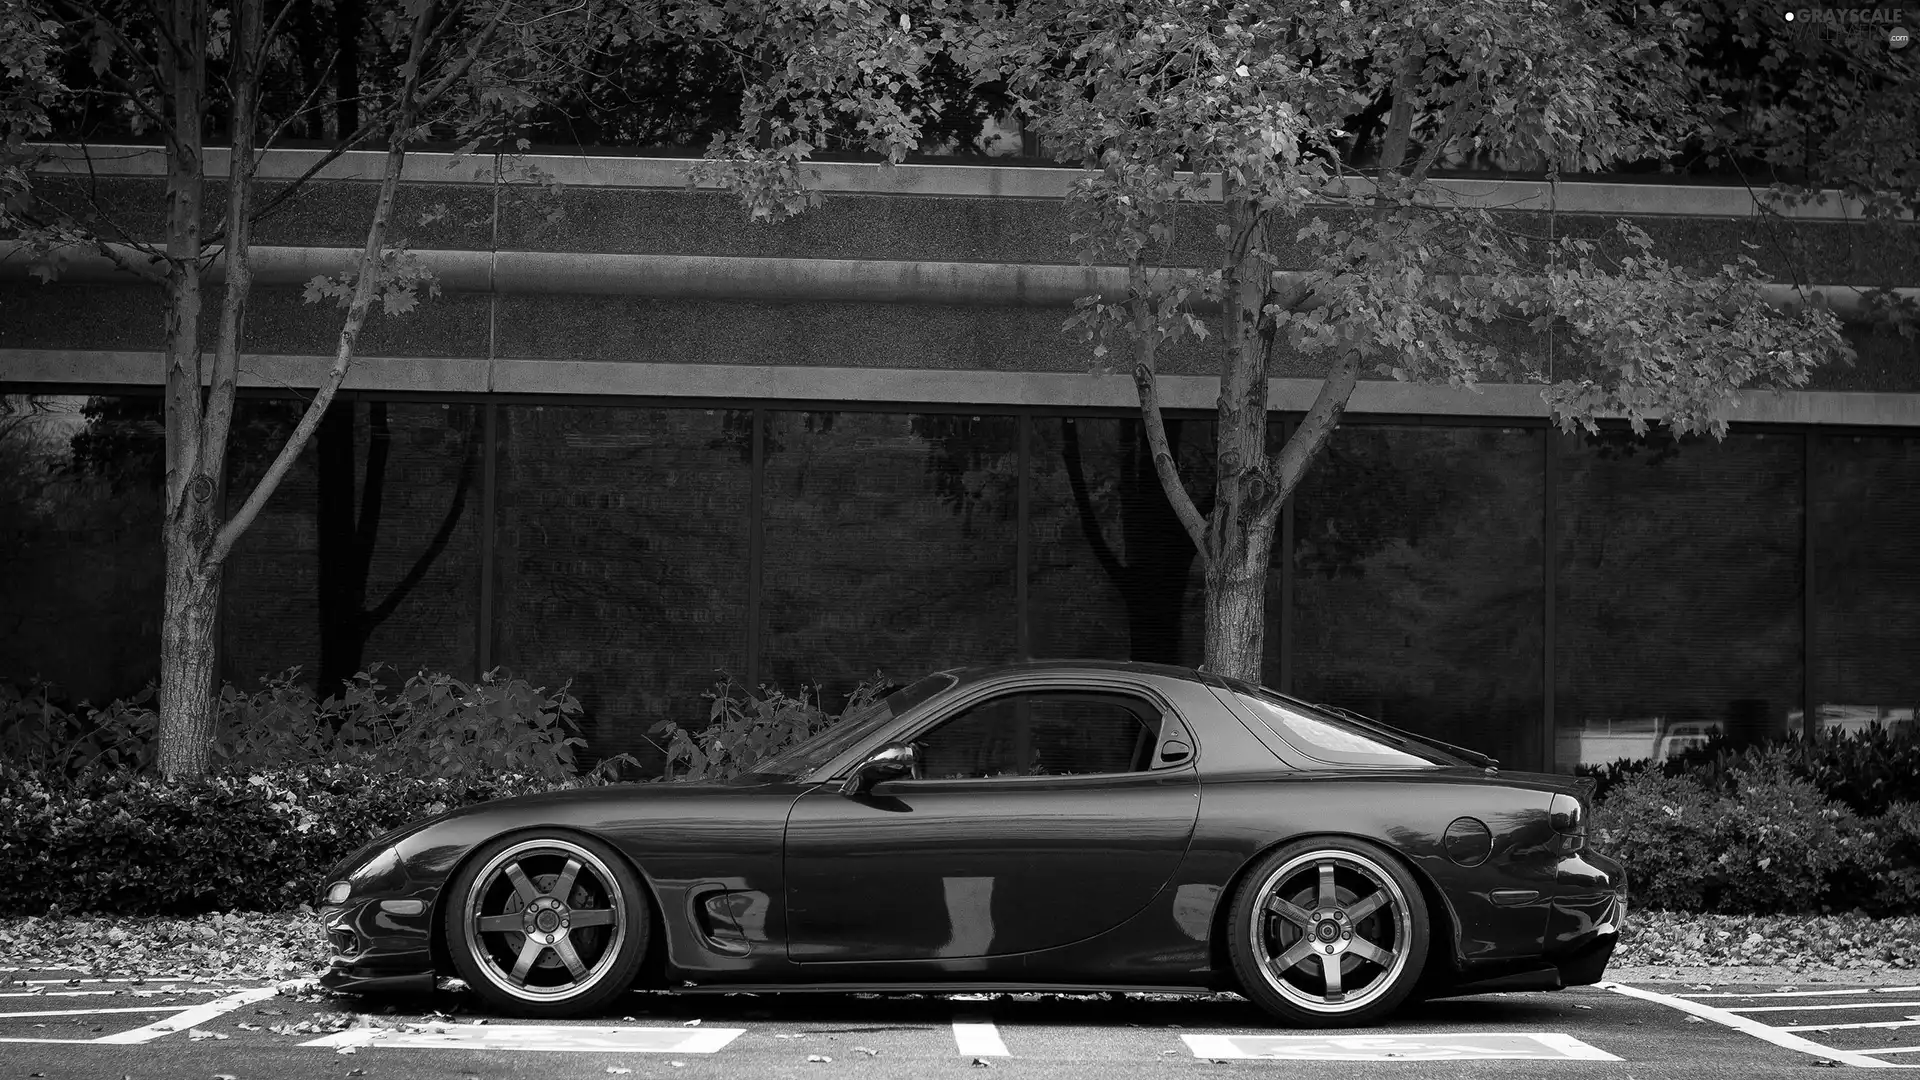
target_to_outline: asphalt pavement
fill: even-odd
[[[711,1078],[991,1076],[1005,1074],[1075,1080],[1196,1075],[1391,1077],[1506,1076],[1743,1078],[1806,1073],[1806,1069],[1920,1066],[1920,986],[1607,984],[1552,993],[1491,995],[1416,1004],[1378,1028],[1311,1033],[1274,1027],[1255,1007],[1236,998],[1177,999],[1132,995],[628,995],[605,1015],[579,1021],[542,1023],[487,1016],[473,997],[457,990],[382,1003],[234,981],[72,980],[66,972],[14,972],[0,991],[0,1078],[292,1080],[296,1078],[463,1080],[476,1077]]]

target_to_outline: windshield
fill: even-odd
[[[771,776],[796,777],[812,772],[911,709],[954,685],[958,680],[951,674],[942,672],[927,676],[883,698],[846,715],[812,738],[779,754],[759,762],[748,775],[763,777]]]

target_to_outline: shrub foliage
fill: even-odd
[[[328,867],[377,836],[411,821],[486,799],[563,786],[565,782],[521,774],[426,777],[345,764],[316,764],[296,768],[217,775],[193,782],[171,783],[125,770],[95,770],[75,782],[54,784],[15,769],[0,770],[0,861],[10,872],[0,876],[0,913],[39,914],[49,911],[136,914],[187,914],[218,910],[278,910],[314,900]]]
[[[437,778],[475,777],[488,772],[523,773],[558,781],[576,773],[580,706],[564,686],[553,692],[491,672],[471,684],[444,674],[419,672],[392,690],[383,680],[393,669],[379,663],[356,675],[338,694],[322,699],[299,681],[299,667],[266,679],[250,693],[228,683],[217,698],[213,752],[215,772],[240,772],[318,764],[351,764]],[[154,688],[102,708],[59,706],[48,683],[31,683],[20,689],[0,680],[0,759],[18,769],[50,779],[77,779],[99,769],[146,769],[153,760],[157,722]]]

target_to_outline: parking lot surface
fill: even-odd
[[[1554,993],[1492,995],[1415,1004],[1380,1028],[1311,1033],[1276,1028],[1253,1006],[1232,996],[1197,999],[1126,995],[628,995],[608,1014],[581,1021],[533,1022],[483,1015],[473,997],[457,991],[384,1002],[301,993],[234,981],[76,979],[60,972],[21,972],[0,993],[0,1077],[234,1077],[239,1080],[305,1077],[656,1077],[918,1076],[1005,1071],[1070,1080],[1181,1074],[1323,1075],[1336,1060],[1342,1076],[1744,1077],[1801,1074],[1811,1067],[1892,1068],[1920,1065],[1920,986],[1710,986],[1606,984]]]

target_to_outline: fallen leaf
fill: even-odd
[[[630,1068],[621,1066],[608,1066],[605,1071],[610,1074],[624,1075],[625,1074],[631,1074],[634,1070]]]
[[[1688,1015],[1690,1016],[1685,1017],[1685,1022],[1690,1023],[1704,1023],[1705,1021],[1702,1017]]]
[[[811,1063],[831,1063],[833,1059],[829,1056],[814,1054],[808,1056],[807,1061]]]
[[[688,1027],[698,1026],[702,1023],[701,1019],[695,1018],[697,1019],[691,1019],[683,1022],[682,1026],[690,1026]]]
[[[975,1057],[970,1062],[971,1067],[978,1068],[989,1068],[993,1067],[991,1062],[983,1058]]]
[[[336,1049],[337,1054],[346,1055],[357,1054],[357,1047],[353,1046],[343,1046]]]
[[[851,1048],[853,1052],[865,1054],[870,1057],[874,1057],[878,1055],[878,1050],[863,1046],[856,1046]]]

